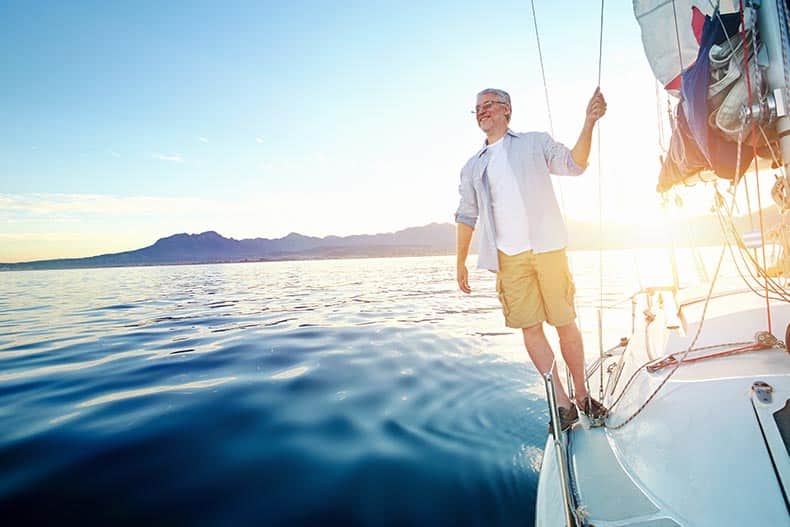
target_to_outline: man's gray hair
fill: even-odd
[[[500,101],[505,103],[511,106],[511,100],[509,95],[505,90],[490,88],[488,88],[481,91],[477,94],[477,97],[487,94],[496,94]]]
[[[511,100],[509,95],[505,90],[490,88],[488,88],[481,91],[477,94],[477,97],[488,94],[492,94],[496,95],[500,102],[506,103],[511,111],[507,118],[509,123],[512,113],[512,109]]]

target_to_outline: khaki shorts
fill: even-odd
[[[574,306],[575,287],[569,269],[565,249],[545,253],[535,254],[531,250],[510,256],[498,251],[500,270],[497,274],[496,285],[498,296],[503,309],[507,328],[527,328],[546,321],[556,327],[564,326],[574,321],[576,317]]]

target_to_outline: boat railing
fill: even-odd
[[[677,297],[678,289],[673,285],[643,287],[631,294],[598,309],[598,324],[599,356],[585,369],[585,380],[588,384],[595,373],[599,372],[599,395],[601,399],[615,387],[611,383],[612,373],[616,373],[616,379],[619,379],[620,371],[615,372],[614,368],[620,369],[622,360],[618,363],[609,365],[606,387],[604,384],[604,363],[612,357],[623,354],[630,341],[630,337],[621,337],[617,344],[607,349],[603,345],[603,311],[620,309],[623,304],[630,303],[631,307],[631,328],[630,335],[633,336],[636,329],[636,322],[638,299],[643,296],[646,308],[645,316],[649,318],[653,316],[654,301],[653,297],[658,293],[670,293],[676,306],[679,305]]]
[[[572,490],[568,460],[568,438],[566,433],[562,431],[552,373],[551,370],[543,375],[551,419],[551,432],[554,449],[559,480],[563,502],[564,516],[566,527],[580,527],[584,525],[578,515],[575,496]]]

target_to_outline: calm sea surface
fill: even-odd
[[[542,381],[527,359],[519,335],[505,328],[494,291],[494,274],[473,270],[471,297],[457,292],[453,257],[404,258],[0,273],[0,516],[4,523],[162,524],[361,525],[533,525],[535,495],[548,418]],[[596,306],[599,301],[598,253],[571,253],[580,318],[589,357],[598,353]],[[636,288],[641,259],[628,251],[604,254],[605,304],[621,298]],[[630,325],[630,304],[605,313],[604,346],[611,347]]]

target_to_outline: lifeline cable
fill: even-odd
[[[749,54],[744,13],[744,7],[743,0],[740,0],[740,12],[743,44],[744,48],[744,68],[746,75],[748,98],[749,112],[751,124],[751,138],[755,171],[756,188],[758,203],[758,208],[762,251],[763,263],[763,267],[767,269],[767,261],[765,251],[765,233],[762,208],[761,203],[761,194],[759,184],[759,165],[757,152],[756,133],[756,124],[752,109],[753,99],[753,90],[751,80],[752,75],[749,60]],[[767,329],[770,334],[772,331],[772,325],[770,301],[769,297],[767,273],[766,272],[765,287],[765,293],[767,324]],[[752,44],[756,58],[756,42],[757,38],[755,22],[755,17],[752,15]]]
[[[599,234],[599,301],[598,305],[599,321],[599,350],[602,354],[603,350],[602,339],[603,340],[601,319],[603,304],[603,248],[602,181],[601,156],[601,126],[599,122],[597,137],[598,198]],[[602,54],[605,0],[601,0],[601,8],[599,32],[598,76],[597,86],[600,91],[602,64]],[[603,399],[603,360],[601,354],[599,392],[599,399]]]
[[[542,78],[543,82],[544,94],[546,102],[547,112],[549,123],[549,127],[552,138],[554,137],[554,132],[553,123],[550,105],[549,94],[545,72],[542,52],[535,9],[534,4],[534,0],[531,0],[531,8],[538,52]]]

